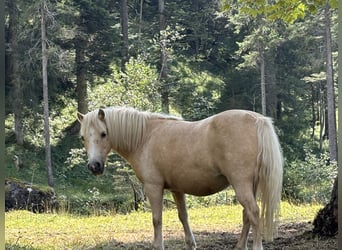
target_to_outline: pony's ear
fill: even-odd
[[[84,115],[82,113],[78,112],[77,113],[77,118],[80,123],[83,121]]]
[[[105,117],[105,113],[103,109],[100,108],[98,112],[98,118],[102,121],[104,121]]]

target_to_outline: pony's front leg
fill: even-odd
[[[182,193],[176,192],[172,192],[173,197],[176,203],[178,211],[178,215],[181,222],[183,226],[185,235],[186,250],[191,250],[196,249],[196,243],[188,222],[188,217],[185,199],[185,195]]]
[[[146,184],[145,183],[144,188],[146,195],[149,200],[151,206],[152,212],[152,216],[154,231],[153,249],[160,250],[164,250],[163,238],[162,233],[162,209],[163,187],[160,187],[162,186],[151,184]]]

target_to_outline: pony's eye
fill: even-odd
[[[81,141],[84,141],[85,140],[83,136],[80,137]]]
[[[104,132],[101,133],[101,138],[105,138],[106,137],[106,133]]]

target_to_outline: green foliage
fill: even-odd
[[[6,177],[10,177],[18,179],[22,181],[31,183],[40,187],[47,187],[47,181],[45,168],[44,155],[44,151],[31,145],[19,146],[12,144],[6,146],[5,157],[6,157],[5,168],[5,173]],[[19,157],[20,161],[19,170],[15,164],[15,156]]]
[[[86,56],[82,66],[87,72],[90,78],[98,76],[105,76],[111,74],[110,65],[115,60],[114,57],[118,50],[116,44],[119,39],[119,29],[117,25],[116,10],[114,7],[114,2],[103,0],[96,1],[82,0],[73,1],[65,0],[57,4],[56,8],[59,14],[58,18],[61,31],[56,33],[57,37],[55,42],[63,48],[74,49],[74,50],[81,49]],[[75,65],[75,69],[80,66],[81,65]],[[65,52],[69,55],[70,51]],[[76,56],[73,53],[71,57]]]
[[[80,148],[74,148],[70,149],[69,153],[69,157],[66,159],[65,163],[68,168],[72,168],[81,164],[84,164],[85,162],[86,156],[86,152],[84,148],[84,147]]]
[[[184,62],[180,61],[172,70],[179,80],[172,94],[174,98],[174,104],[184,118],[188,120],[197,120],[205,118],[213,114],[215,108],[219,102],[224,84],[223,80],[208,71],[204,71],[198,66],[196,68],[196,63],[192,62]]]
[[[135,58],[137,59],[131,57],[129,61],[126,65],[126,72],[122,73],[118,68],[113,67],[113,73],[110,78],[105,79],[104,83],[96,85],[89,93],[89,101],[90,110],[103,106],[129,106],[144,110],[156,110],[157,105],[160,98],[157,91],[158,87],[158,83],[157,81],[158,75],[154,67],[145,62],[141,57]]]
[[[308,2],[300,0],[274,1],[270,2],[261,0],[238,0],[240,1],[222,0],[222,10],[225,12],[231,11],[232,9],[237,7],[242,13],[250,15],[254,17],[260,16],[264,16],[269,19],[274,21],[275,20],[280,19],[288,23],[293,23],[298,20],[303,19],[309,13],[316,13],[318,9],[327,4],[328,4],[333,8],[337,8],[337,0],[332,0],[328,1],[324,0],[316,0]]]
[[[311,149],[305,148],[305,159],[303,160],[298,159],[290,162],[286,165],[284,173],[284,183],[283,187],[285,198],[293,201],[310,203],[315,202],[325,203],[329,201],[334,179],[337,174],[337,168],[336,163],[329,162],[329,156],[327,153],[318,155],[313,153]]]

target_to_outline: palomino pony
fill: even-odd
[[[162,233],[162,208],[163,190],[167,189],[171,191],[177,206],[179,218],[184,228],[186,249],[195,249],[196,245],[194,237],[189,225],[185,199],[185,194],[200,196],[211,195],[224,189],[231,184],[238,200],[243,207],[243,225],[242,232],[237,244],[237,249],[247,249],[247,241],[250,225],[253,230],[253,249],[262,249],[262,239],[271,240],[276,232],[276,225],[281,195],[283,167],[283,161],[281,148],[271,120],[255,112],[243,110],[232,110],[223,112],[200,121],[188,122],[176,117],[146,112],[141,112],[131,108],[106,108],[93,111],[85,115],[78,113],[78,119],[81,124],[80,134],[85,146],[89,159],[88,168],[96,175],[103,174],[107,154],[112,150],[116,151],[130,163],[135,173],[143,185],[151,206],[154,231],[153,248],[158,249],[164,249]],[[257,202],[257,193],[261,203],[260,211]]]

